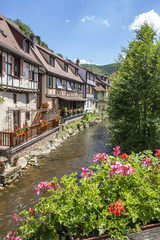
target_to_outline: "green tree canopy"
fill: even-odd
[[[32,32],[33,34],[33,30],[27,25],[21,22],[21,20],[17,19],[16,18],[13,22],[17,24],[22,32],[28,37],[29,37]]]
[[[119,145],[123,151],[140,151],[146,149],[155,149],[159,143],[159,133],[158,135],[160,112],[160,42],[156,40],[156,33],[151,25],[144,23],[139,30],[136,30],[136,38],[129,43],[128,49],[122,49],[122,53],[126,55],[124,59],[121,54],[119,57],[120,67],[114,80],[112,80],[112,89],[110,93],[108,111],[112,134],[111,140],[112,146]]]

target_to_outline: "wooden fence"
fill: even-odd
[[[13,132],[0,132],[0,146],[6,146],[13,147],[21,143],[28,141],[28,140],[33,138],[37,136],[42,134],[43,133],[52,129],[59,126],[59,121],[55,121],[55,119],[50,119],[47,124],[38,124],[40,123],[31,126],[30,128],[29,126],[29,131],[26,131],[21,134],[16,134]]]

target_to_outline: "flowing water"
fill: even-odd
[[[30,168],[25,174],[12,184],[4,191],[0,193],[0,240],[4,238],[8,232],[12,230],[16,230],[17,224],[13,222],[13,217],[14,213],[18,213],[23,210],[34,206],[35,203],[37,203],[39,197],[35,193],[34,186],[36,186],[42,181],[50,181],[53,177],[57,177],[59,179],[64,175],[68,175],[73,172],[77,172],[80,174],[82,170],[82,167],[87,167],[91,164],[93,159],[93,154],[106,152],[105,153],[109,154],[110,152],[106,145],[109,137],[106,126],[104,123],[89,128],[70,138],[63,142],[61,147],[54,151],[49,155],[39,161],[39,166],[35,166]]]

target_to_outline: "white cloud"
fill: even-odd
[[[81,19],[81,22],[91,21],[94,20],[94,16],[92,15],[90,16],[85,16],[85,17]]]
[[[108,22],[108,20],[103,20],[102,23],[106,25],[107,27],[111,27],[110,26]]]
[[[83,18],[82,17],[81,22],[85,22],[86,20],[87,19]]]
[[[98,64],[97,64],[90,60],[91,61],[87,61],[86,59],[81,59],[80,62],[80,64],[89,64],[100,65]],[[75,62],[76,62],[77,59],[72,60]]]
[[[68,23],[70,22],[70,19],[66,19],[65,22]]]
[[[153,10],[150,11],[146,13],[139,14],[139,15],[135,17],[134,21],[129,27],[130,31],[131,30],[139,29],[140,27],[145,21],[150,24],[154,24],[153,25],[155,29],[156,31],[157,29],[157,33],[160,33],[160,16]]]

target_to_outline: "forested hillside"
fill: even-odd
[[[103,75],[108,76],[112,73],[117,71],[118,67],[118,63],[113,63],[115,64],[110,64],[101,66],[97,65],[84,64],[80,65],[90,71],[95,72],[95,73]]]

